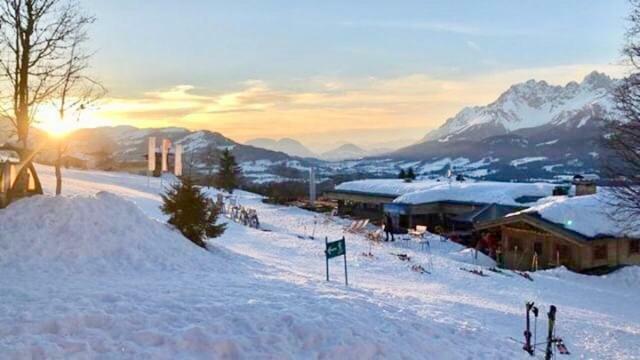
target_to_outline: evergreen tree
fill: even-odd
[[[407,172],[406,177],[410,180],[415,180],[416,178],[416,176],[414,172],[413,167],[409,167],[408,171]]]
[[[405,170],[401,168],[399,173],[398,176],[399,179],[403,179],[403,181],[406,177],[406,173]]]
[[[225,231],[226,224],[216,224],[220,212],[219,208],[215,206],[214,202],[201,192],[199,188],[195,186],[189,178],[185,177],[181,182],[173,184],[166,194],[161,195],[163,202],[161,209],[163,213],[169,215],[170,217],[168,222],[173,225],[187,238],[200,247],[206,248],[204,240],[207,238],[214,238],[220,236]]]
[[[220,158],[219,171],[215,182],[217,188],[222,189],[230,193],[232,193],[234,189],[238,187],[240,174],[240,169],[237,165],[235,158],[227,148],[222,153]]]

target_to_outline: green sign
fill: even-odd
[[[345,239],[341,239],[339,240],[327,243],[325,252],[328,259],[343,255],[345,254]]]
[[[325,248],[326,264],[326,278],[329,282],[329,259],[340,256],[344,256],[344,263],[345,283],[348,287],[347,261],[346,256],[346,250],[345,239],[344,237],[341,239],[336,241],[328,242],[328,238],[325,238],[326,250]]]

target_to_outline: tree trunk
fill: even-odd
[[[61,195],[62,187],[62,175],[61,171],[62,155],[62,150],[60,142],[58,145],[58,149],[57,156],[55,163],[56,188],[56,193],[55,191],[56,196]]]

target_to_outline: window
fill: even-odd
[[[543,251],[543,243],[541,242],[537,242],[535,243],[534,244],[534,252],[538,254],[538,255],[542,255]]]
[[[519,240],[514,238],[510,238],[508,241],[510,250],[515,251],[522,251],[522,247],[520,244]]]
[[[629,243],[629,255],[638,254],[640,254],[640,240],[631,240]]]
[[[554,255],[556,256],[557,260],[563,261],[564,260],[569,260],[571,256],[571,252],[569,246],[565,245],[556,245],[556,251]]]
[[[607,246],[605,245],[596,245],[593,250],[593,256],[594,260],[603,260],[607,259]]]

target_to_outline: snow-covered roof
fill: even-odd
[[[526,197],[532,197],[537,198],[550,196],[553,190],[556,185],[545,183],[524,183],[490,182],[486,181],[476,182],[467,182],[437,182],[436,185],[424,190],[408,193],[394,200],[395,203],[414,204],[418,204],[442,201],[454,201],[478,203],[507,205],[514,206],[522,206],[528,201],[521,201]]]
[[[588,237],[596,237],[607,236],[640,238],[640,219],[631,219],[627,217],[623,219],[615,215],[620,213],[612,203],[612,193],[605,188],[600,188],[596,194],[570,197],[564,196],[555,196],[542,199],[535,205],[522,211],[507,215],[511,216],[521,214],[537,214],[544,219],[557,224],[567,229],[581,234]]]
[[[336,186],[335,190],[339,191],[363,193],[371,194],[384,195],[399,196],[416,191],[428,189],[443,183],[435,180],[418,180],[411,182],[406,182],[401,179],[370,179],[368,180],[361,180],[346,182]]]

